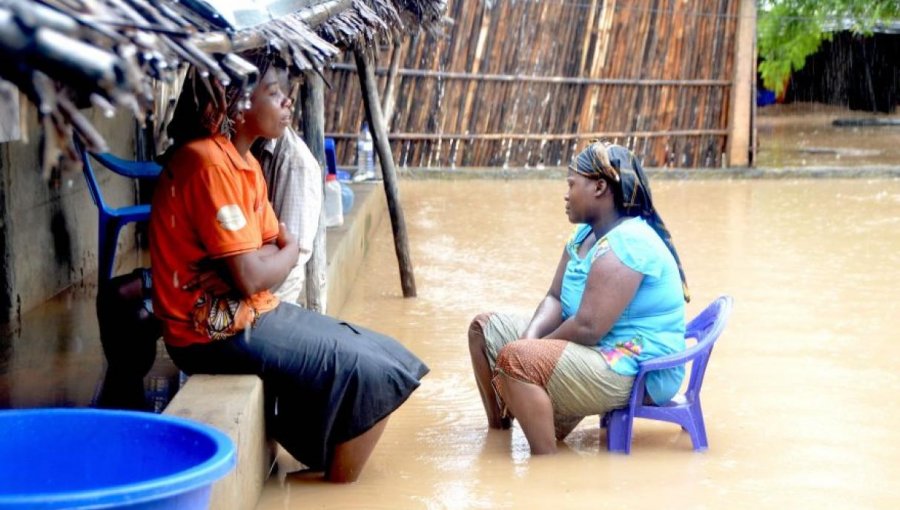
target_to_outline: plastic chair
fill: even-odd
[[[634,418],[638,417],[671,422],[681,425],[690,435],[694,450],[702,451],[709,448],[700,400],[700,391],[713,346],[724,328],[732,309],[733,299],[729,296],[721,296],[714,301],[686,326],[685,338],[695,338],[698,343],[679,353],[657,358],[641,363],[638,373],[635,377],[629,403],[626,408],[614,410],[603,416],[602,423],[607,427],[607,445],[609,451],[630,454]],[[645,376],[650,372],[684,365],[689,361],[693,361],[686,393],[675,396],[672,400],[663,405],[645,404]]]
[[[328,173],[337,174],[336,152],[335,147],[335,142],[333,138],[325,138],[324,141],[325,155],[326,165]]]
[[[105,202],[91,162],[91,157],[110,170],[125,177],[140,179],[157,179],[161,171],[161,166],[152,161],[140,162],[121,159],[108,153],[90,153],[79,143],[78,145],[83,165],[83,171],[93,201],[98,208],[99,215],[98,226],[98,281],[104,282],[110,279],[112,275],[118,235],[122,227],[131,222],[145,221],[149,219],[150,204],[142,204],[119,207],[112,207]]]

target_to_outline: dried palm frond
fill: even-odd
[[[37,107],[40,121],[45,130],[43,157],[44,175],[60,156],[77,160],[72,136],[77,136],[90,151],[106,150],[105,142],[78,108],[99,104],[103,109],[126,108],[140,121],[153,115],[155,99],[153,81],[172,81],[180,67],[190,64],[221,80],[233,79],[215,57],[198,49],[193,40],[198,34],[211,31],[214,25],[177,2],[132,0],[0,0],[0,55],[4,63],[0,68],[0,78],[13,84]]]
[[[441,23],[446,0],[328,0],[303,3],[305,7],[248,29],[234,31],[224,17],[202,0],[0,0],[0,79],[14,84],[38,109],[39,119],[46,130],[43,166],[55,165],[58,156],[76,159],[73,135],[81,140],[89,151],[106,151],[105,142],[78,108],[96,104],[105,112],[115,108],[126,108],[139,120],[166,121],[155,117],[172,109],[159,107],[159,82],[177,84],[187,65],[225,85],[236,80],[248,89],[255,84],[254,76],[234,53],[264,45],[277,52],[295,73],[313,70],[318,72],[344,49],[360,44],[369,45],[379,37],[390,38],[404,30],[432,29]]]

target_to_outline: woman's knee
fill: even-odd
[[[469,327],[468,334],[469,347],[471,352],[484,352],[486,345],[486,340],[484,334],[484,329],[492,314],[490,313],[480,313],[471,322]]]
[[[519,381],[546,387],[550,377],[562,350],[553,340],[517,340],[502,347],[498,354],[496,366],[499,371],[507,376]]]
[[[529,356],[529,341],[520,340],[505,345],[498,351],[496,365],[502,371],[508,375],[515,374],[528,367],[531,363],[531,356]]]

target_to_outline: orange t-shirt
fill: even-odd
[[[175,346],[203,343],[230,336],[253,324],[258,316],[275,308],[279,301],[268,289],[245,298],[237,290],[225,296],[212,296],[199,289],[186,290],[182,287],[198,274],[197,264],[216,265],[216,260],[256,250],[278,236],[278,222],[267,196],[267,188],[258,162],[250,154],[245,162],[228,138],[219,135],[190,142],[176,152],[161,174],[151,206],[150,237],[154,314],[162,320],[165,342]],[[220,260],[218,267],[227,272]]]

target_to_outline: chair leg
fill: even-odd
[[[693,446],[695,451],[703,451],[708,449],[708,442],[702,410],[698,399],[691,407],[689,411],[691,419],[691,430],[689,430]]]
[[[629,454],[631,445],[632,435],[633,418],[628,409],[618,409],[607,414],[607,445],[609,451]]]
[[[110,218],[105,220],[101,219],[98,231],[98,281],[102,282],[107,281],[112,278],[114,269],[114,262],[118,236],[122,225],[115,219]]]

